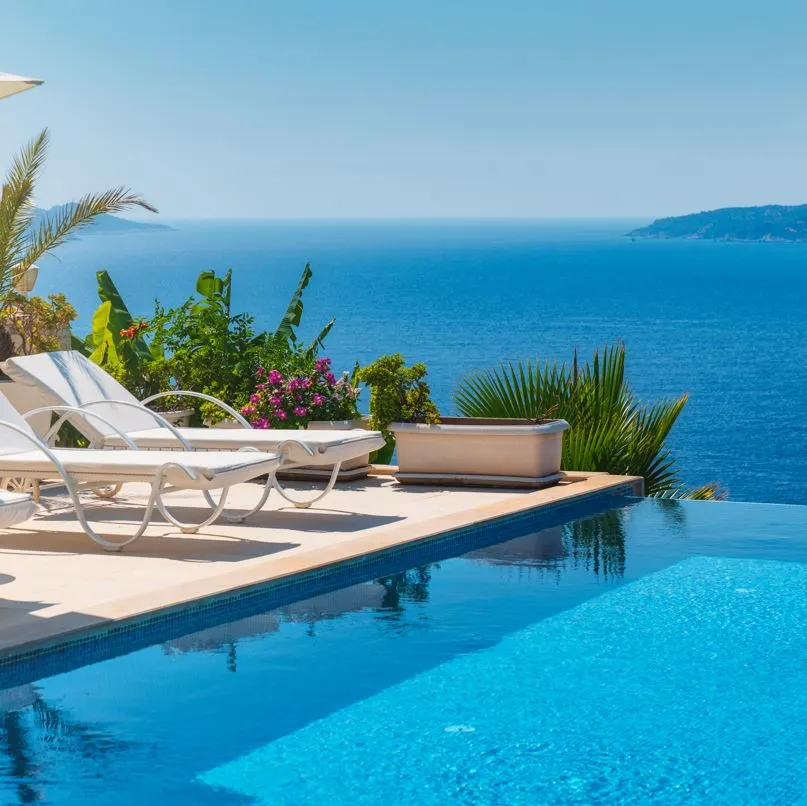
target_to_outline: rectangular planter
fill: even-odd
[[[357,480],[367,476],[370,470],[369,453],[342,463],[336,482]],[[282,471],[277,474],[280,479],[314,480],[327,480],[330,476],[332,468],[308,467],[299,467]],[[307,425],[307,430],[348,430],[366,427],[363,417],[352,420],[336,421],[312,421]]]
[[[194,413],[194,408],[183,408],[185,409],[162,410],[155,409],[155,413],[158,414],[171,424],[179,428],[186,428],[190,426],[191,420]]]
[[[394,423],[389,428],[395,435],[399,469],[395,478],[404,483],[541,488],[555,484],[561,479],[562,436],[569,424],[563,420],[541,421],[470,418],[441,418],[440,424]]]

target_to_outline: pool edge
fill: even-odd
[[[281,563],[261,561],[202,580],[162,588],[156,591],[107,603],[100,614],[72,614],[85,620],[71,627],[60,626],[58,618],[44,619],[38,624],[39,634],[14,643],[7,641],[0,647],[0,671],[50,655],[57,655],[89,643],[102,641],[106,637],[128,634],[157,622],[180,618],[188,611],[226,607],[228,603],[271,587],[294,586],[316,576],[362,560],[390,554],[396,549],[409,549],[443,537],[504,524],[521,515],[535,515],[591,500],[641,493],[641,478],[600,474],[569,474],[569,483],[493,504],[489,504],[380,532],[372,530],[360,537],[296,555]]]

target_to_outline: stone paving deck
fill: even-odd
[[[65,497],[44,496],[44,513],[13,529],[0,530],[0,657],[12,655],[122,620],[315,568],[556,501],[589,495],[641,480],[602,474],[572,475],[555,487],[538,491],[457,488],[453,489],[399,485],[391,476],[377,476],[338,487],[312,510],[294,509],[272,494],[266,508],[243,524],[215,523],[196,535],[185,535],[163,521],[156,521],[142,537],[119,553],[107,553],[83,534]],[[93,518],[104,535],[125,532],[140,518],[147,488],[132,483],[113,501],[101,503]],[[174,493],[167,498],[181,519],[201,519],[202,498],[197,492]],[[242,484],[231,492],[234,508],[256,502],[260,487]]]

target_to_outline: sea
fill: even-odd
[[[685,484],[721,483],[731,499],[807,504],[807,374],[802,363],[807,355],[807,244],[759,243],[632,239],[625,234],[647,220],[483,221],[177,221],[170,230],[85,234],[42,261],[37,293],[65,292],[80,313],[74,331],[88,333],[97,300],[95,271],[107,268],[133,314],[149,319],[156,298],[165,305],[176,305],[191,295],[199,271],[233,269],[233,307],[253,314],[257,328],[275,328],[307,261],[314,273],[305,295],[301,337],[311,339],[332,316],[337,320],[324,349],[339,370],[393,351],[427,364],[434,398],[443,413],[452,412],[454,385],[465,375],[516,358],[569,360],[576,348],[583,359],[610,342],[625,342],[630,383],[646,401],[688,392],[689,401],[670,439]]]

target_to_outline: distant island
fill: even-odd
[[[132,232],[150,230],[162,230],[169,231],[173,229],[169,225],[139,221],[135,221],[108,214],[103,214],[94,219],[93,223],[80,234],[83,236],[94,233],[111,233]],[[71,207],[75,204],[71,202],[61,205],[57,205],[46,210],[36,208],[32,224],[37,227],[40,220],[46,216],[53,216],[66,209]]]
[[[636,238],[678,238],[765,242],[807,242],[807,205],[786,206],[782,205],[765,205],[767,206],[724,208],[679,216],[657,219],[652,224],[631,231],[626,235]]]

